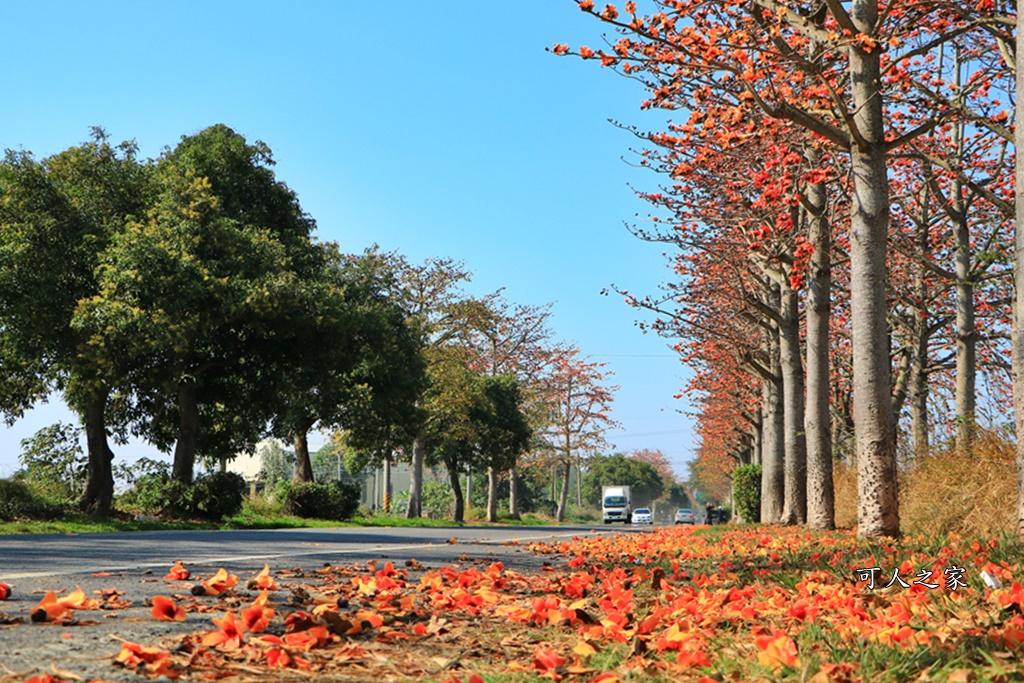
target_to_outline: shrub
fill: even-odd
[[[19,519],[52,519],[60,516],[62,511],[60,506],[52,503],[38,494],[26,482],[10,479],[0,479],[0,521],[13,521]]]
[[[149,514],[189,515],[191,511],[189,486],[170,478],[167,474],[159,474],[155,473],[141,476],[136,481],[134,486],[121,497],[121,504],[126,508]]]
[[[246,484],[242,476],[233,472],[219,472],[199,477],[194,482],[189,493],[190,513],[207,520],[218,521],[225,517],[236,515],[241,509],[246,489]]]
[[[762,468],[761,464],[749,464],[736,467],[733,472],[734,498],[735,513],[744,521],[756,523],[760,522],[760,508]]]
[[[300,517],[333,520],[351,519],[359,504],[361,491],[357,485],[336,481],[327,483],[304,482],[292,483],[285,487],[279,487],[278,491],[284,491],[284,508],[287,513]]]

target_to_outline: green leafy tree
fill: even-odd
[[[497,522],[497,502],[495,473],[512,469],[519,455],[525,452],[530,444],[533,433],[523,410],[518,380],[511,375],[483,378],[483,402],[474,408],[471,416],[476,425],[479,452],[482,464],[487,468],[489,481],[487,503],[487,521]]]
[[[80,428],[69,424],[57,423],[39,430],[31,437],[21,441],[22,452],[18,458],[23,468],[20,474],[21,478],[30,483],[37,489],[54,498],[69,500],[78,495],[83,488],[87,464],[87,460],[79,444]]]
[[[312,481],[314,473],[308,450],[307,433],[316,426],[345,430],[349,445],[377,452],[380,457],[413,438],[419,418],[416,401],[424,389],[425,371],[421,339],[399,297],[395,296],[396,279],[387,262],[371,250],[359,257],[337,254],[331,244],[330,255],[318,278],[305,285],[315,291],[294,331],[290,355],[294,361],[285,368],[286,387],[275,421],[275,433],[293,439],[297,459],[296,480]]]
[[[271,415],[282,384],[284,354],[295,317],[309,303],[298,283],[323,265],[323,253],[309,238],[315,223],[301,209],[293,192],[273,176],[271,150],[261,142],[252,144],[226,126],[215,125],[183,140],[159,159],[154,173],[159,192],[146,218],[132,221],[111,239],[99,265],[99,292],[79,305],[78,323],[101,358],[130,357],[130,380],[139,422],[138,431],[165,451],[174,444],[173,478],[184,483],[191,483],[197,452],[220,459],[254,447]]]
[[[94,127],[91,141],[38,161],[28,152],[8,152],[0,166],[0,365],[3,375],[0,409],[12,421],[54,389],[63,391],[70,407],[80,414],[85,427],[89,462],[78,506],[84,511],[103,516],[110,512],[114,491],[112,457],[108,442],[109,399],[123,383],[128,358],[96,346],[90,334],[75,323],[80,303],[98,293],[97,266],[107,245],[131,222],[145,216],[152,195],[151,165],[138,162],[134,142],[111,145],[104,131]]]
[[[589,469],[582,483],[585,500],[590,504],[600,506],[601,500],[601,487],[606,486],[627,485],[631,487],[634,507],[648,505],[662,495],[665,485],[662,477],[654,466],[649,463],[618,454],[609,456],[598,456],[590,460]]]
[[[280,481],[292,479],[295,469],[295,454],[286,450],[276,441],[272,440],[260,444],[257,450],[257,454],[261,460],[261,468],[258,476],[268,490],[273,489]]]

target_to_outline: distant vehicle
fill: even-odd
[[[653,524],[653,519],[651,510],[648,508],[638,508],[633,511],[632,520],[632,524]]]
[[[602,517],[604,524],[609,524],[615,521],[620,521],[624,523],[631,523],[633,511],[630,486],[603,486],[602,491]]]
[[[689,509],[678,509],[675,514],[674,519],[674,524],[685,524],[696,525],[696,520],[694,513]]]

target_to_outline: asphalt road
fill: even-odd
[[[210,627],[208,615],[191,615],[186,623],[159,622],[150,618],[148,602],[154,595],[168,595],[168,583],[161,579],[175,560],[182,560],[196,577],[209,577],[222,566],[245,581],[269,563],[272,573],[288,569],[312,570],[327,564],[338,566],[392,559],[396,566],[415,558],[425,569],[447,565],[458,567],[500,561],[508,568],[524,573],[538,572],[543,564],[565,562],[560,558],[533,554],[525,547],[535,541],[549,541],[599,533],[648,533],[652,528],[608,526],[402,528],[354,528],[220,531],[175,531],[62,535],[28,535],[0,536],[0,580],[14,587],[11,599],[0,603],[0,683],[58,669],[89,680],[93,678],[124,681],[147,680],[110,663],[121,647],[115,637],[151,644],[171,636]],[[71,591],[78,585],[91,598],[104,589],[117,588],[133,606],[110,612],[80,612],[81,625],[32,624],[27,616],[46,590]]]

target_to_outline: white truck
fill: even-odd
[[[630,486],[602,486],[602,517],[604,524],[609,524],[615,521],[620,521],[627,524],[631,522],[633,509]]]

